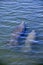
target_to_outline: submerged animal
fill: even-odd
[[[8,46],[17,46],[19,49],[21,49],[23,52],[28,52],[28,51],[31,51],[31,43],[33,43],[33,41],[35,40],[36,34],[35,30],[32,30],[32,32],[28,33],[26,26],[25,26],[25,22],[23,22],[15,28],[15,30],[11,33],[11,37],[9,42],[9,44],[7,44]],[[27,35],[25,35],[27,33]],[[24,37],[24,39],[23,38]],[[26,39],[24,40],[24,39]],[[24,42],[23,41],[24,41]],[[6,45],[5,45],[6,46]],[[19,47],[20,46],[20,47]],[[22,47],[21,46],[22,46]],[[20,48],[21,47],[21,48]]]
[[[10,44],[14,46],[17,46],[18,44],[18,40],[17,40],[21,33],[24,29],[25,25],[24,27],[24,22],[21,23],[21,24],[17,26],[11,35]]]
[[[31,51],[31,43],[35,40],[36,34],[36,33],[33,29],[32,32],[29,33],[25,41],[25,43],[22,49],[23,52],[26,52]]]

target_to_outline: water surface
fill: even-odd
[[[35,0],[37,1],[33,0],[9,0],[11,1],[7,0],[0,0],[0,46],[4,45],[4,42],[9,40],[11,35],[10,35],[13,30],[15,27],[15,26],[19,24],[23,21],[27,24],[27,29],[29,26],[29,31],[32,31],[34,29],[36,32],[37,41],[40,41],[37,43],[41,44],[38,46],[40,46],[40,50],[43,51],[43,0]]]

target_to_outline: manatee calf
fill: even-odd
[[[36,33],[33,29],[32,32],[29,33],[25,41],[25,43],[22,49],[23,52],[26,52],[31,51],[31,43],[35,40],[36,34]]]

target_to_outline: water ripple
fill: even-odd
[[[17,26],[18,24],[21,23],[22,21],[25,21],[25,23],[27,23],[27,29],[29,29],[29,32],[32,31],[34,29],[36,31],[36,38],[38,39],[36,41],[33,41],[34,43],[37,43],[39,45],[37,46],[38,48],[41,48],[39,50],[37,50],[37,52],[35,51],[35,49],[32,50],[33,53],[35,53],[35,55],[34,54],[33,55],[31,54],[32,56],[31,56],[31,61],[33,58],[37,58],[37,60],[38,60],[39,58],[43,58],[43,0],[10,0],[9,2],[8,0],[0,0],[0,45],[3,46],[3,48],[1,46],[0,49],[3,49],[3,50],[7,49],[7,50],[9,49],[12,50],[12,48],[14,49],[14,47],[6,47],[4,45],[6,40],[6,44],[9,43],[7,41],[10,41],[10,37],[13,30],[13,29],[15,29],[15,26]],[[24,65],[24,62],[22,63],[22,62],[19,63],[19,62],[12,62],[12,63],[10,63],[12,65],[12,64],[15,64],[18,63],[18,65],[22,64],[21,65]],[[5,55],[5,57],[11,57],[11,55]],[[24,37],[21,37],[21,38],[24,38]],[[28,55],[28,58],[29,58],[29,55]],[[18,56],[16,55],[15,57]],[[22,55],[23,58],[24,56]],[[20,58],[21,56],[19,56]],[[39,61],[40,63],[41,61]],[[14,51],[13,52],[14,53]],[[36,60],[34,59],[36,61]],[[26,34],[27,34],[27,33]],[[23,40],[24,41],[24,40]],[[36,47],[35,48],[36,48]],[[5,52],[6,53],[6,52]],[[20,55],[20,54],[19,54]],[[26,56],[25,56],[26,57]],[[38,61],[37,61],[38,62]],[[31,64],[30,65],[31,65]]]

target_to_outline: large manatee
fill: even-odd
[[[21,33],[24,29],[25,25],[24,27],[24,22],[21,23],[21,24],[17,26],[13,32],[12,32],[9,44],[14,45],[12,46],[17,46],[18,44],[18,40],[17,40]]]

